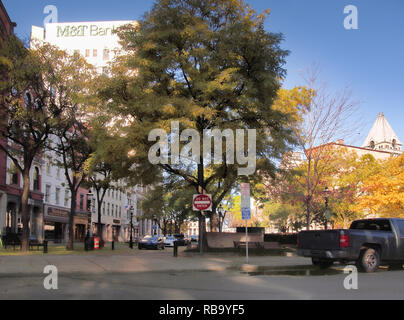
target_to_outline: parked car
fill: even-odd
[[[138,248],[139,250],[144,249],[156,249],[156,250],[165,248],[164,241],[161,237],[147,235],[138,242]]]
[[[176,241],[178,246],[183,246],[187,245],[187,242],[185,238],[184,234],[174,234],[175,241]]]
[[[375,272],[378,268],[380,264],[387,264],[391,268],[401,268],[404,263],[404,219],[392,218],[389,219],[380,218],[376,219],[366,219],[354,221],[351,225],[349,229],[303,231],[298,234],[298,247],[297,254],[304,257],[311,257],[313,264],[325,268],[329,267],[336,261],[346,264],[352,263],[356,263],[360,270],[367,272]]]
[[[175,237],[173,236],[167,236],[165,239],[165,246],[168,247],[173,247],[174,245]]]

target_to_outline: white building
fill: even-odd
[[[89,63],[97,67],[98,72],[103,72],[104,68],[111,62],[120,49],[119,38],[113,31],[121,26],[129,24],[135,24],[137,21],[103,21],[99,22],[82,22],[52,23],[46,24],[45,28],[32,26],[31,35],[31,41],[35,40],[48,42],[71,54],[77,52],[83,55]]]
[[[402,152],[402,143],[388,122],[383,113],[379,113],[379,114],[366,139],[362,147],[368,149],[378,151],[384,151],[394,155],[400,155]]]
[[[136,21],[101,21],[99,22],[82,22],[54,23],[46,24],[45,28],[32,26],[31,35],[31,45],[36,41],[50,43],[71,54],[78,52],[91,64],[95,66],[99,73],[105,72],[107,66],[120,52],[119,38],[113,31],[121,26],[136,23]],[[126,209],[133,204],[134,209],[133,218],[133,236],[137,237],[153,233],[153,221],[141,219],[142,213],[138,205],[138,199],[142,198],[143,187],[127,188],[119,181],[114,189],[107,190],[101,206],[101,220],[103,239],[109,241],[113,238],[117,241],[128,241],[130,234],[130,211]],[[53,233],[55,238],[66,239],[67,233],[67,213],[70,208],[70,195],[67,184],[64,180],[64,173],[49,160],[43,171],[43,188],[45,195],[45,232]],[[78,215],[83,214],[86,210],[87,197],[88,190],[80,190],[78,196]],[[95,231],[98,220],[98,204],[94,201],[96,205],[91,217],[93,233]],[[77,229],[78,239],[82,238],[84,220],[82,218],[78,223]],[[53,153],[47,153],[48,158],[56,157]]]

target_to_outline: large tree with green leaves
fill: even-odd
[[[35,158],[39,158],[44,150],[48,147],[49,137],[54,131],[70,107],[64,98],[68,95],[77,95],[75,84],[78,79],[70,72],[79,66],[59,50],[47,44],[37,45],[30,49],[25,48],[23,44],[15,37],[11,37],[3,46],[0,53],[1,68],[5,75],[0,84],[1,99],[0,103],[1,113],[5,121],[1,129],[2,137],[9,143],[6,145],[0,144],[0,148],[6,153],[23,177],[23,187],[21,201],[21,211],[23,228],[22,241],[22,247],[24,251],[28,250],[29,224],[29,209],[28,202],[30,194],[30,171]]]
[[[288,51],[280,49],[281,35],[267,32],[264,28],[264,21],[268,13],[257,14],[241,0],[159,0],[137,25],[130,25],[120,29],[119,34],[126,56],[118,61],[112,69],[112,75],[105,84],[106,88],[101,94],[108,103],[109,110],[114,110],[129,123],[125,129],[125,135],[136,152],[132,160],[137,164],[136,171],[142,178],[153,176],[153,170],[163,169],[166,173],[179,176],[198,192],[211,192],[214,196],[215,207],[239,180],[238,169],[246,166],[225,161],[212,165],[207,163],[207,156],[200,147],[199,157],[191,159],[183,156],[179,162],[160,163],[154,166],[149,163],[148,154],[153,143],[148,140],[149,131],[159,128],[166,129],[172,142],[171,121],[178,121],[180,130],[194,128],[202,138],[205,130],[217,128],[222,129],[256,129],[257,171],[274,171],[273,159],[279,156],[291,140],[288,115],[271,107],[286,71],[282,68]],[[241,177],[246,180],[255,178],[253,173],[247,178]],[[181,147],[188,141],[179,141]],[[200,214],[199,218],[202,222],[204,217]]]
[[[91,131],[89,121],[92,120],[88,117],[91,84],[95,76],[94,68],[78,53],[71,55],[65,51],[49,45],[44,45],[43,49],[50,53],[54,60],[54,72],[46,77],[45,80],[51,87],[53,96],[52,103],[61,111],[58,115],[58,120],[52,129],[51,141],[48,145],[48,149],[54,151],[58,156],[54,160],[58,166],[63,169],[71,197],[70,203],[69,227],[67,249],[73,251],[74,235],[74,217],[76,213],[77,192],[86,178],[85,165],[92,152],[92,148],[89,142]]]

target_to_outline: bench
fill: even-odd
[[[248,245],[248,247],[251,248],[262,248],[264,247],[264,243],[262,242],[250,242],[249,240]],[[234,241],[234,247],[239,249],[243,249],[246,248],[247,242],[245,241]]]
[[[35,247],[37,248],[37,251],[39,251],[39,248],[42,247],[43,247],[44,254],[48,252],[48,241],[46,240],[42,242],[37,241],[39,240],[33,239],[35,240],[29,240],[29,250],[33,250],[34,246]]]
[[[5,249],[7,249],[8,246],[13,246],[13,250],[15,250],[16,246],[19,246],[21,249],[22,244],[18,234],[14,233],[7,233],[6,235],[2,236],[2,242]]]

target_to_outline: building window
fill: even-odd
[[[105,61],[110,59],[110,56],[109,49],[104,49],[103,54],[103,60]]]
[[[45,202],[49,203],[50,201],[50,193],[51,187],[50,185],[46,185],[45,192]]]
[[[79,206],[80,210],[84,210],[84,194],[81,193],[80,195]]]
[[[18,170],[13,161],[11,164],[10,171],[11,177],[10,175],[10,180],[11,184],[16,185],[18,185]]]
[[[90,49],[86,49],[85,52],[85,57],[88,57],[86,58],[90,57]]]
[[[374,141],[370,141],[370,147],[371,149],[375,149],[375,142]]]
[[[47,161],[46,166],[46,172],[49,176],[51,172],[51,165],[50,161],[51,160]]]
[[[103,202],[102,205],[102,215],[106,216],[105,215],[105,202]]]
[[[110,205],[108,202],[107,207],[107,215],[110,216]]]
[[[115,216],[114,209],[114,204],[112,204],[111,209],[112,207],[111,211],[111,215],[114,217]]]
[[[66,207],[68,206],[69,196],[69,190],[66,189],[65,192],[64,206]]]
[[[55,202],[58,206],[60,202],[60,188],[56,188],[55,197]]]
[[[93,57],[97,57],[97,49],[93,49]]]
[[[34,175],[33,184],[34,190],[40,190],[40,178],[39,171],[38,167],[35,167],[34,170]]]

